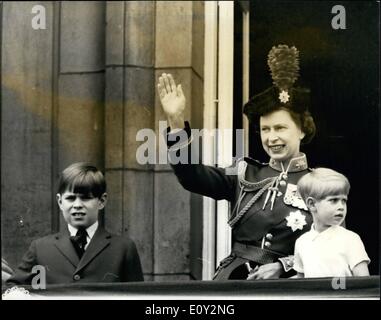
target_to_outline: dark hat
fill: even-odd
[[[250,121],[256,121],[261,116],[283,108],[288,109],[297,113],[302,113],[309,110],[310,102],[310,90],[306,88],[293,87],[299,75],[299,51],[294,47],[289,48],[287,45],[279,45],[270,50],[268,57],[268,63],[273,81],[273,86],[254,96],[244,105],[244,112]]]

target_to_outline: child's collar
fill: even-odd
[[[96,231],[98,227],[98,221],[95,222],[95,223],[90,226],[86,228],[86,232],[91,240]],[[69,224],[68,225],[68,229],[71,236],[75,236],[78,230],[78,229]]]
[[[332,232],[336,232],[337,229],[341,227],[337,225],[333,225],[329,227],[323,231],[319,232],[315,229],[315,225],[316,224],[312,223],[311,228],[310,230],[313,236],[313,240],[314,239],[323,235],[325,236],[329,236]]]

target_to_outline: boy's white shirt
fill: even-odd
[[[297,239],[295,246],[295,255],[294,268],[297,272],[304,273],[304,277],[328,277],[353,276],[353,268],[358,264],[364,261],[369,263],[370,261],[360,237],[355,233],[340,226],[332,226],[320,233],[316,231],[313,224],[310,230]]]
[[[90,242],[96,231],[98,227],[98,221],[95,222],[95,223],[87,228],[86,227],[87,237],[87,243],[85,246],[85,250],[86,250]],[[78,229],[68,224],[68,228],[70,233],[70,236],[76,236]]]

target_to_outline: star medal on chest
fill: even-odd
[[[291,228],[293,232],[294,232],[299,229],[299,230],[303,230],[304,225],[308,224],[307,223],[306,220],[306,216],[303,214],[302,214],[300,210],[295,210],[297,211],[291,211],[289,215],[289,216],[286,217],[287,222],[287,226]]]

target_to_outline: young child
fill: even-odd
[[[348,179],[343,175],[333,170],[324,168],[317,168],[300,179],[297,186],[299,192],[306,204],[313,217],[313,223],[310,230],[298,238],[295,244],[295,254],[294,269],[298,272],[297,277],[333,277],[356,276],[369,276],[368,265],[370,261],[360,237],[355,233],[340,226],[346,217],[347,209],[347,202],[350,185]]]
[[[107,201],[106,184],[103,174],[95,167],[86,163],[74,163],[62,172],[59,183],[58,192],[56,196],[59,207],[67,224],[60,233],[44,237],[33,241],[14,274],[7,282],[7,284],[31,284],[32,280],[36,275],[34,266],[41,266],[45,271],[45,283],[50,284],[83,282],[112,282],[143,281],[143,277],[140,260],[135,244],[129,238],[110,234],[98,223],[99,213],[105,206]],[[41,277],[43,272],[39,271]]]

